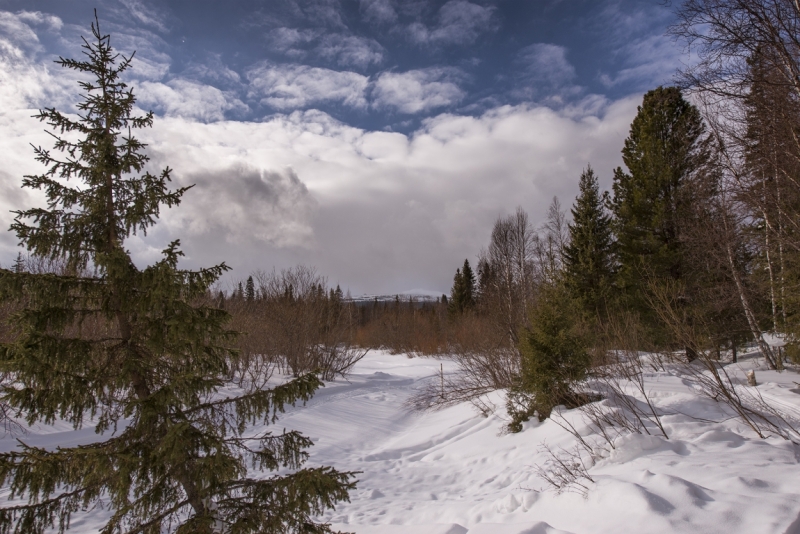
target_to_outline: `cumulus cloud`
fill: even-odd
[[[170,222],[178,225],[192,236],[217,236],[232,244],[250,243],[254,241],[279,247],[307,247],[313,243],[313,231],[309,221],[315,203],[306,186],[291,168],[281,172],[259,169],[243,162],[226,167],[192,173],[183,177],[181,181],[197,185],[192,191],[190,208],[182,212]]]
[[[375,22],[381,24],[392,24],[397,21],[398,16],[396,11],[390,0],[359,0],[361,10],[366,21],[371,22]]]
[[[249,98],[259,98],[262,103],[280,110],[305,107],[323,102],[338,103],[355,108],[366,107],[365,91],[369,82],[367,77],[354,72],[333,70],[302,65],[275,65],[263,63],[250,69],[247,73],[249,84]]]
[[[412,114],[454,104],[462,100],[467,95],[459,86],[459,82],[464,80],[464,74],[456,68],[427,68],[400,73],[388,72],[380,74],[377,78],[372,89],[373,107],[393,109],[401,113]]]
[[[157,69],[152,78],[135,83],[138,97],[163,105],[165,117],[158,117],[153,128],[138,132],[151,158],[151,172],[170,165],[177,185],[197,184],[176,208],[162,211],[162,218],[147,236],[130,240],[138,262],[152,261],[170,240],[182,238],[188,268],[225,261],[236,268],[231,276],[242,279],[253,268],[287,267],[300,262],[315,266],[333,282],[358,294],[362,292],[397,292],[416,287],[446,292],[452,281],[452,271],[467,257],[471,259],[487,244],[494,219],[521,204],[535,222],[542,220],[551,197],[557,194],[567,206],[576,195],[579,172],[590,162],[608,189],[613,168],[621,164],[619,152],[641,95],[612,102],[597,98],[554,109],[535,105],[497,106],[473,116],[445,113],[426,119],[410,134],[366,130],[346,124],[317,109],[292,110],[331,102],[364,109],[369,95],[375,106],[409,114],[455,104],[464,99],[465,74],[455,69],[427,69],[405,72],[385,72],[371,81],[361,74],[295,65],[278,66],[262,62],[244,75],[251,97],[284,111],[261,121],[217,120],[230,111],[222,99],[235,101],[235,95],[185,78],[175,79]],[[19,188],[21,175],[43,171],[31,154],[30,144],[52,147],[52,141],[31,114],[31,107],[74,101],[64,88],[74,84],[71,74],[37,58],[36,43],[25,30],[35,24],[18,18],[11,22],[19,31],[14,38],[0,32],[0,152],[5,156],[0,181],[0,225],[7,227],[12,220],[8,210],[40,204],[43,199]],[[14,237],[0,236],[0,263],[9,264],[17,253]],[[157,56],[160,44],[150,54],[163,68],[170,58]],[[137,39],[158,38],[155,34],[128,32]],[[191,109],[199,101],[202,112]]]
[[[175,79],[165,83],[151,82],[145,81],[138,85],[139,105],[152,107],[157,111],[169,116],[175,116],[198,120],[204,122],[223,120],[226,112],[244,113],[249,110],[248,106],[230,92],[224,92],[212,86],[198,83],[183,79]]]
[[[430,27],[420,22],[412,23],[408,28],[408,35],[413,42],[425,45],[448,44],[468,44],[474,42],[483,32],[495,30],[493,17],[494,7],[486,7],[463,0],[450,0],[440,8],[438,25]]]

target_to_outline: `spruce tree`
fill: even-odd
[[[613,261],[611,220],[604,207],[603,198],[600,193],[597,177],[589,165],[581,175],[579,183],[579,194],[571,211],[573,219],[568,228],[570,239],[564,250],[564,275],[567,287],[582,301],[588,310],[598,313],[604,310],[613,279]]]
[[[453,285],[451,289],[451,295],[449,300],[448,309],[449,313],[453,316],[460,314],[463,310],[464,284],[463,276],[460,268],[458,268],[454,276]]]
[[[463,310],[468,310],[473,308],[475,304],[475,287],[476,283],[474,274],[469,263],[468,259],[465,259],[462,269],[463,297]]]
[[[25,257],[24,259],[21,252],[20,252],[14,262],[13,267],[13,271],[18,274],[23,272],[26,270],[26,266]]]
[[[124,239],[155,224],[161,206],[176,206],[187,188],[169,190],[170,168],[157,175],[144,171],[148,159],[133,132],[152,125],[153,115],[133,116],[135,94],[119,79],[133,58],[115,54],[95,18],[92,41],[83,41],[84,60],[59,59],[58,64],[94,78],[80,83],[84,93],[76,119],[49,107],[35,116],[55,130],[55,151],[35,147],[36,159],[48,167],[44,174],[24,177],[23,186],[45,191],[47,207],[18,211],[11,229],[34,256],[66,261],[73,275],[0,271],[0,298],[14,300],[23,308],[10,319],[17,333],[12,342],[0,346],[0,373],[15,378],[2,390],[2,398],[30,424],[66,421],[77,427],[94,424],[99,439],[85,445],[44,448],[19,443],[15,451],[0,453],[0,482],[10,489],[12,499],[0,508],[0,533],[35,534],[68,528],[73,515],[101,504],[109,513],[104,533],[239,533],[330,532],[329,526],[314,523],[313,517],[347,497],[352,475],[328,467],[302,468],[311,441],[297,432],[247,434],[248,425],[272,423],[287,404],[308,400],[321,384],[315,375],[304,376],[270,390],[250,390],[240,396],[225,396],[220,389],[241,362],[230,344],[236,334],[227,329],[228,314],[208,304],[211,286],[227,268],[224,264],[196,271],[178,269],[179,242],[170,243],[159,262],[141,270],[132,262]],[[269,478],[248,476],[248,468],[284,471]]]
[[[467,258],[465,260],[463,266],[456,271],[449,301],[449,312],[453,315],[459,315],[473,308],[475,303],[475,277]]]
[[[677,87],[660,87],[646,93],[622,150],[622,159],[629,172],[617,168],[614,176],[612,209],[619,268],[617,282],[622,290],[627,304],[644,315],[652,315],[648,308],[645,294],[647,282],[660,279],[683,281],[687,274],[683,258],[682,227],[690,203],[685,186],[704,162],[705,152],[702,146],[704,127],[698,109],[684,99]],[[651,317],[645,320],[655,328],[655,320]]]
[[[508,427],[513,433],[522,430],[521,423],[536,414],[540,421],[550,416],[553,407],[562,404],[572,408],[581,402],[573,390],[575,384],[586,377],[591,363],[592,328],[581,303],[561,283],[547,284],[540,286],[536,302],[529,308],[529,320],[521,332],[519,348],[520,354],[520,371],[507,397],[507,408],[512,420]]]
[[[247,301],[251,302],[255,300],[255,287],[253,277],[249,276],[246,281],[245,292],[245,297]]]

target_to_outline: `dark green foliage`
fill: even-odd
[[[463,267],[457,270],[454,279],[454,283],[451,289],[451,296],[449,300],[448,309],[452,315],[459,315],[473,308],[475,304],[475,277],[470,265],[466,258]]]
[[[541,421],[548,417],[554,407],[561,404],[575,406],[577,398],[573,391],[573,385],[586,377],[591,361],[590,349],[592,342],[592,332],[581,303],[563,285],[547,285],[541,287],[536,303],[529,310],[529,323],[521,335],[519,351],[521,356],[520,373],[509,393],[507,402],[509,415],[513,418],[508,428],[513,432],[521,431],[521,422],[536,414]]]
[[[691,201],[684,186],[702,165],[706,156],[702,146],[704,128],[698,109],[683,99],[679,89],[674,87],[660,87],[647,93],[631,126],[630,134],[625,143],[622,154],[628,173],[619,168],[615,170],[612,207],[619,267],[617,281],[624,294],[625,304],[642,313],[643,319],[648,316],[645,294],[647,281],[665,278],[675,281],[686,277],[682,245],[682,224]]]
[[[178,241],[164,249],[162,260],[142,270],[133,265],[123,240],[155,223],[161,205],[176,206],[186,188],[169,191],[170,169],[155,175],[142,171],[148,160],[133,132],[152,124],[153,114],[133,118],[134,95],[119,79],[132,59],[116,55],[97,24],[92,24],[93,42],[84,42],[85,61],[59,59],[59,65],[96,77],[93,82],[80,82],[85,94],[78,121],[49,108],[36,115],[55,131],[55,153],[35,147],[36,159],[49,168],[43,175],[25,176],[23,186],[44,191],[48,208],[18,211],[12,227],[22,243],[37,257],[64,260],[74,275],[44,274],[0,270],[0,299],[14,301],[20,310],[10,318],[16,333],[12,342],[0,345],[0,372],[15,379],[3,389],[2,398],[30,423],[66,420],[78,428],[89,422],[95,425],[101,440],[87,445],[48,450],[21,444],[16,450],[0,454],[0,482],[11,490],[13,500],[0,509],[0,533],[34,534],[68,528],[72,515],[97,505],[101,498],[112,514],[102,533],[240,533],[329,532],[328,526],[314,524],[310,518],[348,497],[352,475],[327,468],[301,469],[311,440],[297,433],[248,435],[249,425],[274,423],[286,405],[308,400],[322,383],[310,374],[270,390],[252,390],[234,398],[221,396],[220,389],[241,364],[238,352],[230,348],[236,334],[226,328],[229,314],[209,304],[210,289],[227,267],[223,264],[194,272],[178,269]],[[263,479],[248,478],[249,469],[283,470],[286,474]]]
[[[245,292],[245,296],[246,300],[252,302],[255,298],[255,287],[253,277],[249,276],[246,281]]]
[[[613,281],[613,261],[611,220],[604,208],[603,199],[599,191],[598,180],[590,166],[581,175],[579,185],[579,194],[571,211],[574,220],[568,226],[570,239],[564,250],[564,275],[567,286],[585,305],[588,311],[598,313],[606,309],[606,303]]]

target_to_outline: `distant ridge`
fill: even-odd
[[[431,291],[421,290],[412,290],[391,294],[366,294],[358,296],[353,296],[348,299],[351,302],[358,303],[373,302],[377,300],[379,302],[389,302],[394,301],[398,296],[401,301],[406,302],[410,299],[416,302],[437,302],[443,293],[439,293]]]

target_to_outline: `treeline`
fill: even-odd
[[[702,35],[705,56],[699,65],[681,74],[683,86],[659,87],[645,94],[621,151],[624,166],[614,170],[612,190],[601,193],[597,177],[589,164],[578,180],[579,194],[571,208],[569,222],[555,199],[541,228],[533,229],[522,211],[496,222],[489,246],[478,258],[476,282],[469,281],[467,262],[457,270],[451,295],[451,315],[457,321],[480,321],[495,330],[497,340],[506,339],[504,356],[492,365],[506,363],[508,382],[498,384],[476,372],[474,355],[456,353],[462,372],[441,392],[432,391],[418,400],[421,406],[459,401],[498,386],[508,388],[513,430],[529,416],[547,417],[554,405],[575,405],[592,399],[576,397],[573,387],[605,362],[615,349],[655,352],[686,363],[698,362],[716,376],[719,363],[737,360],[737,347],[746,342],[756,344],[767,367],[778,370],[800,359],[798,282],[800,275],[800,89],[797,83],[797,55],[786,51],[786,34],[765,32],[757,46],[739,35],[740,41],[732,42],[731,32],[742,30],[738,2],[696,2],[682,8],[683,21],[672,30],[678,35],[693,38],[697,20],[713,20],[710,33]],[[767,23],[780,24],[782,13],[766,10]],[[751,7],[773,3],[745,2]],[[781,342],[768,344],[767,334]]]

